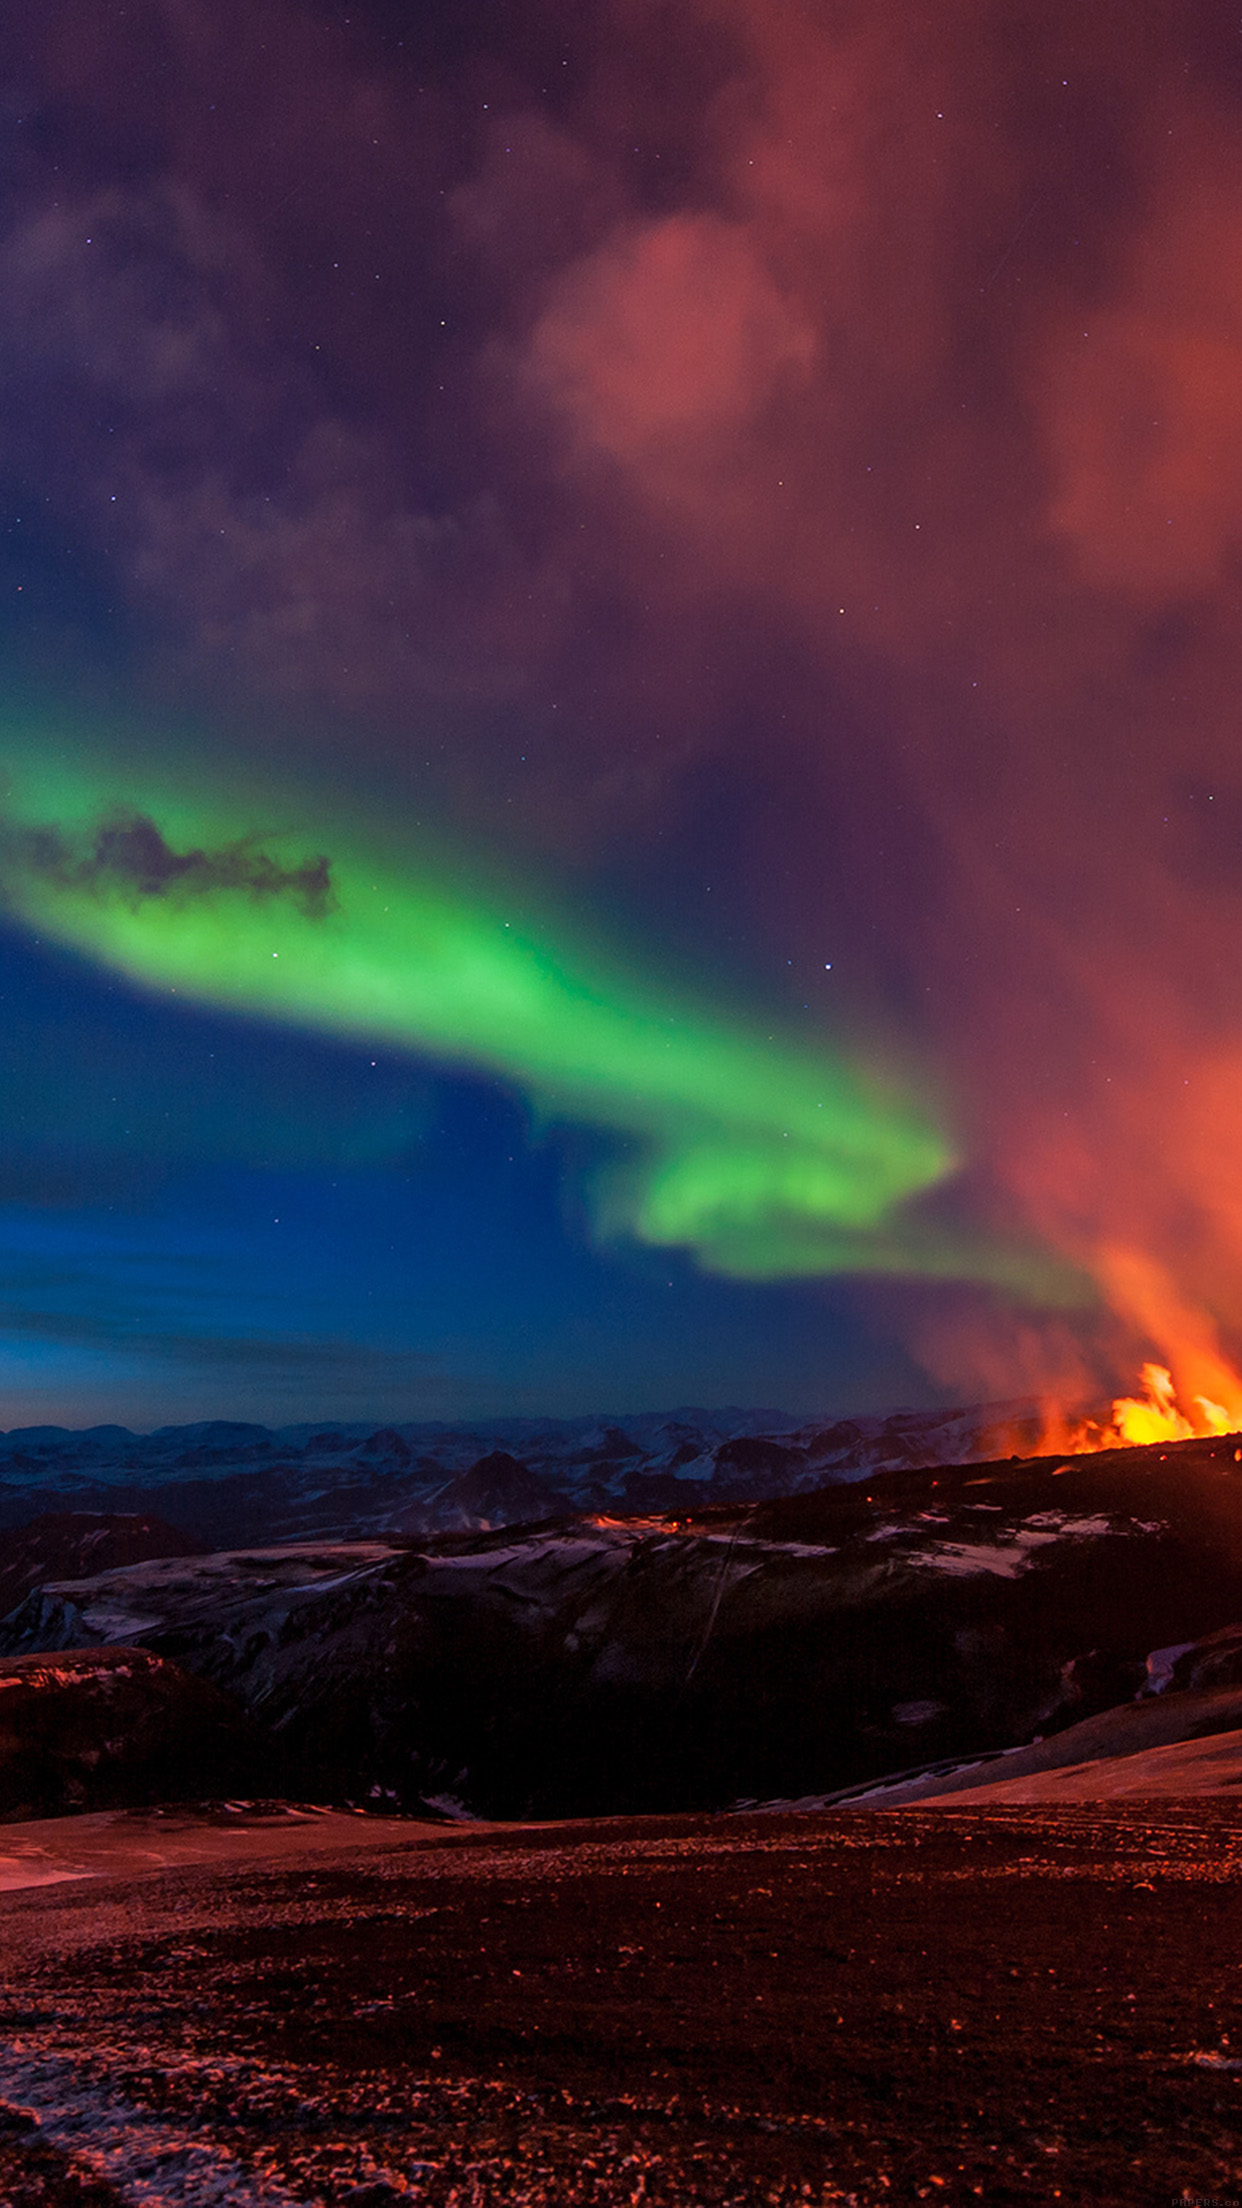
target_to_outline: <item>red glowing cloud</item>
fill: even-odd
[[[783,291],[743,227],[704,216],[675,216],[611,240],[603,251],[568,271],[531,338],[531,374],[565,411],[577,442],[621,464],[654,496],[700,493],[703,478],[728,468],[740,437],[753,434],[757,423],[796,383],[805,383],[814,364],[817,337],[797,298]]]
[[[1173,136],[1161,86],[1105,37],[1065,59],[1052,21],[1040,61],[1067,110],[1086,84],[1115,100],[1131,188],[1123,198],[1096,190],[1095,148],[1083,141],[1078,176],[1040,173],[1047,148],[1020,128],[1022,58],[974,8],[951,9],[930,32],[900,8],[862,25],[814,21],[798,10],[715,6],[701,14],[732,37],[736,68],[702,114],[699,183],[711,209],[641,220],[631,208],[555,277],[531,329],[524,374],[561,422],[563,464],[646,554],[653,517],[678,589],[775,608],[854,698],[885,694],[888,719],[852,757],[826,723],[822,801],[858,811],[881,782],[936,838],[943,870],[938,914],[916,944],[904,909],[889,915],[956,1075],[978,1162],[1002,1214],[1017,1215],[1092,1273],[1113,1322],[1094,1336],[1122,1361],[1154,1346],[1185,1393],[1242,1402],[1229,1360],[1242,1341],[1242,1026],[1242,994],[1220,978],[1222,949],[1242,923],[1241,879],[1222,881],[1213,825],[1186,812],[1235,790],[1236,647],[1227,631],[1242,533],[1242,312],[1232,274],[1242,233],[1233,183],[1242,137],[1187,71]],[[1001,1325],[1010,1349],[980,1351],[962,1319],[961,1370],[989,1361],[1030,1386],[1040,1367],[1040,1322]],[[824,902],[807,854],[772,907],[804,928]],[[1042,1330],[1053,1384],[1081,1363],[1058,1319]],[[953,1327],[941,1320],[933,1356],[946,1370]]]
[[[1177,134],[1179,162],[1161,182],[1149,222],[1139,233],[1106,297],[1063,316],[1035,357],[1032,390],[1052,470],[1049,527],[1071,546],[1085,579],[1154,599],[1211,591],[1228,578],[1242,548],[1242,294],[1236,281],[1242,235],[1237,144],[1221,147],[1217,161],[1205,160],[1204,131],[1191,115]],[[1186,178],[1182,146],[1197,140],[1194,174]]]

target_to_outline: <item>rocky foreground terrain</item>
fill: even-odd
[[[266,1812],[60,1821],[61,1881],[0,1893],[0,2196],[9,2208],[625,2208],[881,2208],[893,2203],[1099,2203],[1101,2208],[1236,2197],[1241,2176],[1242,2034],[1237,1962],[1242,1921],[1242,1810],[1237,1800],[1140,1808],[893,1811],[610,1822],[545,1829],[432,1832],[357,1819],[355,1834]]]

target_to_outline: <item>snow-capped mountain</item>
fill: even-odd
[[[0,1529],[49,1511],[157,1513],[208,1544],[481,1530],[579,1511],[642,1513],[793,1494],[884,1470],[989,1459],[1034,1444],[1040,1422],[1034,1405],[1024,1402],[942,1411],[897,1412],[886,1417],[800,1422],[777,1410],[686,1410],[621,1418],[513,1419],[464,1424],[298,1426],[276,1429],[221,1420],[138,1435],[120,1427],[20,1429],[0,1435]]]

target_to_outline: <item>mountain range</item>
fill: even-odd
[[[879,1471],[986,1459],[1036,1445],[1040,1424],[1038,1406],[1026,1401],[937,1411],[900,1411],[881,1417],[801,1421],[778,1410],[684,1409],[668,1413],[447,1424],[262,1426],[219,1420],[137,1434],[118,1426],[24,1428],[0,1434],[0,1531],[48,1510],[170,1516],[184,1533],[212,1544],[473,1531],[582,1511],[637,1514],[793,1494]]]

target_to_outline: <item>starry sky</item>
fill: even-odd
[[[1068,1402],[1127,1381],[1144,1355],[1216,1393],[1242,1342],[1242,30],[1217,0],[986,1],[480,0],[472,8],[289,0],[17,0],[0,18],[0,1002],[0,1423],[442,1417],[737,1403],[833,1412],[1034,1394]]]

